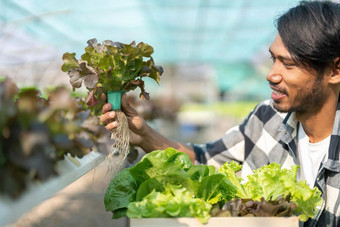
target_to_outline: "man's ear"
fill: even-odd
[[[339,84],[340,82],[340,57],[337,57],[334,61],[334,63],[332,71],[332,75],[329,79],[329,83],[334,84]]]

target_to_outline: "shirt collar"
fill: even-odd
[[[287,143],[287,144],[291,142],[297,135],[298,123],[295,112],[289,112],[286,116],[284,120],[282,126],[281,124],[280,131],[284,132],[283,133],[283,142]]]
[[[340,96],[339,96],[336,114],[335,117],[331,136],[330,145],[328,154],[328,158],[324,164],[325,168],[326,168],[332,171],[339,172],[340,172],[340,161],[339,163],[340,157]]]
[[[340,96],[339,96],[336,114],[331,135],[330,146],[328,150],[327,159],[323,164],[324,168],[328,169],[335,172],[340,172],[340,161],[339,163],[340,157]],[[293,142],[293,140],[297,138],[297,134],[298,122],[296,118],[295,112],[289,112],[285,118],[282,125],[281,125],[280,129],[283,133],[282,141],[288,144]],[[294,154],[297,151],[293,150]]]

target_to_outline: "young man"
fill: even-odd
[[[131,144],[137,145],[147,152],[168,147],[173,147],[188,154],[193,162],[202,163],[218,166],[227,161],[235,160],[243,164],[242,175],[244,177],[263,165],[273,162],[281,163],[283,168],[288,168],[292,165],[300,165],[298,180],[306,180],[311,187],[317,186],[321,190],[324,201],[320,211],[314,219],[306,222],[304,226],[340,226],[340,106],[339,102],[340,82],[340,4],[324,1],[302,2],[297,6],[291,9],[279,18],[277,22],[278,34],[269,49],[273,60],[273,65],[266,78],[272,90],[271,99],[260,103],[250,114],[243,123],[231,129],[219,140],[199,145],[195,144],[185,145],[164,137],[147,125],[134,109],[127,103],[125,95],[122,99],[122,108],[128,118],[130,130]],[[111,104],[106,104],[103,108],[101,121],[107,124],[106,128],[111,130],[117,126],[115,119],[115,112],[109,111]]]

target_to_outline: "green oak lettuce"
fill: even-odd
[[[241,170],[242,166],[236,162],[234,161],[232,162],[227,162],[222,165],[218,171],[218,172],[223,173],[226,175],[229,180],[236,188],[236,190],[235,197],[240,198],[246,198],[248,197],[243,185],[242,184],[242,178],[238,177],[236,174],[237,171]]]
[[[276,163],[272,163],[262,167],[254,171],[254,175],[248,175],[248,181],[244,185],[245,190],[247,191],[248,197],[255,200],[260,201],[262,197],[267,201],[271,200],[275,200],[281,196],[290,196],[290,200],[296,203],[298,206],[295,212],[299,217],[300,221],[306,221],[310,217],[312,218],[316,213],[315,207],[321,204],[322,200],[321,197],[321,193],[317,187],[310,189],[306,182],[307,181],[303,181],[297,182],[296,177],[299,166],[292,166],[290,170],[288,169],[281,169],[281,165]]]

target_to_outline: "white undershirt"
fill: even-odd
[[[298,135],[298,152],[300,163],[300,168],[298,172],[298,180],[306,180],[308,185],[313,188],[321,161],[323,160],[328,150],[330,142],[330,136],[319,142],[315,143],[309,143],[309,139],[304,130],[301,124],[299,124]]]

